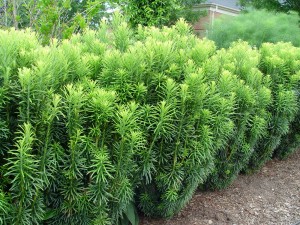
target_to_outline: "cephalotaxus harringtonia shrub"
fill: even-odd
[[[272,155],[275,148],[279,146],[276,154],[283,157],[288,155],[300,146],[299,143],[299,98],[300,76],[300,49],[292,46],[290,43],[281,43],[273,44],[267,43],[262,45],[260,50],[262,58],[261,61],[261,70],[271,78],[270,87],[272,91],[272,107],[270,107],[271,116],[269,121],[268,134],[260,143],[254,153],[249,166],[253,169],[259,169]],[[290,129],[289,128],[291,121],[292,123]]]
[[[276,44],[264,44],[261,49],[262,57],[262,70],[264,70],[272,76],[274,93],[274,100],[276,107],[272,108],[274,111],[274,116],[272,129],[270,129],[272,136],[277,137],[278,142],[274,144],[275,148],[279,143],[278,149],[276,149],[276,154],[280,157],[286,157],[295,150],[300,147],[299,130],[299,119],[300,113],[299,108],[300,98],[299,94],[300,86],[300,50],[287,43],[278,43]],[[289,96],[289,98],[284,98],[284,95]],[[270,148],[270,152],[274,150],[274,148]],[[270,158],[270,154],[265,156]],[[288,126],[291,121],[290,129]]]
[[[289,132],[283,136],[282,136],[280,144],[276,150],[275,148],[275,155],[280,158],[283,159],[287,157],[294,152],[300,148],[300,112],[299,108],[300,102],[300,92],[299,94],[300,87],[299,83],[300,77],[300,71],[298,71],[295,75],[290,78],[293,79],[297,82],[297,85],[295,85],[295,92],[297,96],[297,99],[298,111],[294,119],[291,123],[289,128]]]
[[[223,188],[231,183],[242,169],[246,166],[256,144],[260,137],[264,135],[266,130],[268,114],[267,109],[271,101],[271,92],[267,86],[267,82],[260,71],[256,68],[259,62],[259,52],[251,48],[246,42],[236,42],[227,50],[221,50],[206,63],[205,67],[205,71],[209,79],[215,80],[217,88],[222,96],[227,97],[232,96],[234,111],[230,116],[234,124],[229,140],[218,149],[215,154],[215,168],[205,184],[206,188]]]
[[[299,94],[300,86],[300,49],[291,46],[290,44],[278,43],[277,46],[278,51],[276,54],[280,56],[280,58],[284,60],[284,64],[285,64],[289,72],[290,78],[289,82],[294,90],[297,97],[298,111],[294,119],[290,125],[289,132],[282,137],[280,144],[275,151],[276,156],[280,158],[286,158],[292,153],[300,148],[300,112],[299,108],[300,100],[300,92]]]
[[[3,121],[13,120],[12,124],[6,126],[5,134],[11,137],[7,144],[2,148],[4,156],[1,162],[1,215],[5,224],[38,224],[44,222],[48,224],[115,224],[127,217],[132,222],[133,204],[136,198],[141,208],[148,214],[170,216],[182,208],[191,197],[197,186],[205,180],[213,166],[214,136],[221,142],[225,135],[214,131],[213,127],[218,111],[223,110],[224,114],[220,121],[227,120],[226,114],[231,112],[225,99],[219,98],[214,84],[206,82],[205,76],[199,67],[214,51],[215,47],[212,42],[199,40],[189,33],[189,27],[181,21],[175,28],[166,28],[162,31],[154,28],[140,30],[136,37],[123,42],[131,32],[126,24],[114,25],[115,33],[110,31],[104,32],[105,26],[98,32],[88,31],[83,35],[58,44],[54,41],[50,46],[43,47],[38,44],[35,38],[21,36],[25,41],[16,41],[15,48],[18,53],[11,53],[3,47],[3,57],[11,57],[13,62],[23,57],[20,63],[3,64],[1,76],[3,87],[10,88],[3,95],[3,106],[1,112]],[[14,107],[7,108],[4,101],[8,96]],[[11,38],[12,33],[5,31],[2,37]],[[27,50],[22,44],[33,43]],[[19,32],[13,32],[17,38]]]
[[[296,98],[295,91],[299,86],[295,56],[282,57],[284,47],[264,46],[261,52],[242,42],[234,43],[230,49],[217,51],[213,42],[199,39],[191,34],[189,26],[181,20],[171,28],[138,27],[134,33],[120,17],[115,17],[111,27],[103,22],[97,31],[88,30],[81,35],[74,35],[70,40],[59,43],[55,40],[48,46],[41,46],[30,31],[0,31],[0,139],[0,224],[120,224],[129,222],[137,225],[136,206],[148,215],[170,217],[180,210],[189,200],[199,185],[214,188],[220,188],[228,185],[248,162],[261,153],[257,143],[263,143],[279,131],[273,130],[272,119],[280,121],[286,113],[280,114],[283,107],[295,113],[287,117],[284,130],[296,115],[295,102],[288,100]],[[286,48],[298,51],[287,44]],[[269,60],[274,55],[278,58]]]
[[[104,55],[102,72],[98,76],[97,81],[106,88],[114,90],[118,93],[119,99],[123,103],[134,100],[140,104],[139,115],[139,125],[144,136],[144,148],[140,149],[137,160],[140,173],[140,181],[137,198],[141,209],[148,215],[171,216],[186,204],[199,184],[203,183],[213,166],[213,137],[217,135],[220,140],[225,138],[212,128],[214,118],[221,107],[225,114],[230,107],[226,104],[226,100],[220,99],[212,83],[207,83],[204,75],[196,64],[200,65],[214,52],[215,46],[209,41],[201,41],[189,34],[189,27],[180,21],[175,27],[161,30],[156,28],[140,29],[137,36],[139,41],[128,48],[127,52],[121,53],[122,49],[114,49],[107,51]],[[204,52],[201,59],[196,57],[197,51]],[[220,118],[222,122],[228,118],[224,116]],[[224,103],[220,107],[219,103]]]
[[[14,96],[11,95],[11,91],[15,89],[17,76],[18,68],[25,66],[31,66],[32,60],[33,49],[35,49],[38,43],[34,33],[27,30],[17,32],[13,30],[8,31],[4,31],[0,30],[0,75],[1,73],[0,82],[0,155],[5,152],[8,144],[7,141],[12,138],[9,135],[9,130],[11,126],[16,126],[15,119],[10,112],[16,107]],[[0,158],[0,163],[3,163]]]
[[[8,187],[11,182],[11,178],[7,174],[9,167],[7,163],[8,159],[7,157],[9,148],[13,148],[15,137],[13,133],[18,126],[17,117],[18,113],[16,96],[12,93],[17,90],[18,68],[25,66],[32,67],[33,56],[33,52],[36,48],[38,44],[35,34],[29,31],[13,31],[15,30],[4,31],[0,30],[0,106],[0,224],[6,224],[8,220],[8,225],[12,222],[11,218],[15,215],[14,213],[16,208],[12,206],[11,202],[17,198],[15,194],[10,194],[9,187]],[[16,179],[14,185],[18,187],[18,180]],[[15,188],[14,193],[20,194]],[[21,174],[22,176],[26,176],[26,174]]]

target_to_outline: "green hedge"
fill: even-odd
[[[297,123],[299,116],[297,117],[299,99],[298,94],[299,90],[300,70],[300,49],[292,46],[290,43],[278,43],[274,45],[269,43],[264,43],[260,49],[261,55],[261,63],[260,67],[262,71],[270,77],[270,87],[272,91],[272,105],[269,109],[270,115],[268,123],[268,128],[266,137],[261,140],[254,152],[249,163],[249,170],[256,170],[261,168],[267,160],[271,158],[275,149],[279,146],[281,141],[283,140],[287,141],[288,139],[289,144],[285,146],[286,150],[282,150],[282,155],[287,155],[293,150],[289,150],[289,145],[297,145],[296,148],[300,147],[296,140],[290,141],[287,137],[283,138],[284,135],[290,134],[289,136],[299,135],[298,126],[294,123]],[[294,128],[289,132],[291,121]],[[286,143],[282,142],[281,147]]]
[[[289,89],[295,91],[297,98],[297,102],[294,100],[293,104],[297,104],[298,109],[299,108],[300,100],[299,92],[300,88],[299,83],[300,71],[299,73],[300,65],[300,53],[299,49],[291,46],[290,44],[280,43],[272,52],[268,51],[264,51],[265,58],[273,56],[277,61],[277,66],[276,70],[281,70],[284,75],[281,79],[284,79],[284,83],[289,83]],[[281,141],[279,145],[275,150],[275,155],[281,158],[285,158],[295,151],[300,148],[300,109],[295,116],[294,113],[290,115],[292,120],[288,131],[283,132],[283,136],[281,136]],[[290,112],[285,112],[289,114],[283,115],[284,116],[289,117]],[[275,76],[279,76],[278,72],[274,72]]]
[[[55,40],[48,46],[42,46],[31,31],[0,31],[0,79],[1,85],[0,125],[0,155],[0,224],[125,224],[129,222],[137,224],[136,208],[151,216],[171,217],[186,205],[198,187],[214,189],[228,186],[242,170],[258,169],[271,155],[280,142],[299,134],[298,125],[299,49],[287,44],[266,44],[259,50],[252,48],[245,42],[234,42],[229,49],[216,51],[216,46],[212,41],[199,39],[192,34],[189,26],[183,20],[170,28],[139,27],[134,33],[120,17],[115,17],[111,27],[103,22],[98,31],[87,30],[83,35],[74,35],[70,40],[59,43]],[[292,151],[281,150],[283,155]]]
[[[233,132],[229,139],[216,153],[216,166],[213,172],[210,176],[206,184],[206,188],[218,189],[223,188],[230,184],[236,177],[241,170],[246,166],[252,154],[254,148],[262,137],[265,136],[269,114],[268,109],[271,103],[271,90],[269,89],[268,76],[264,76],[257,68],[260,61],[260,55],[258,51],[252,48],[245,42],[236,42],[227,50],[220,50],[209,60],[205,66],[206,75],[213,77],[217,82],[218,89],[222,91],[224,95],[232,94],[235,100],[234,109],[231,118],[234,122]]]

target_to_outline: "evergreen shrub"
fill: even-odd
[[[0,224],[122,224],[138,224],[136,208],[150,216],[171,217],[184,207],[199,186],[213,189],[225,187],[231,183],[241,170],[256,166],[257,157],[264,163],[266,154],[271,155],[275,145],[269,151],[268,140],[278,140],[284,135],[294,135],[293,131],[297,126],[299,75],[298,49],[288,44],[266,44],[259,50],[252,48],[245,42],[235,42],[230,48],[217,51],[214,43],[206,39],[201,40],[193,35],[189,26],[181,20],[171,28],[139,27],[135,33],[117,15],[112,24],[112,28],[104,22],[97,31],[88,30],[81,35],[75,35],[59,44],[55,39],[50,46],[42,46],[31,31],[0,31],[0,125]],[[293,126],[289,133],[289,125],[292,121]]]
[[[216,81],[217,89],[224,95],[232,94],[234,101],[234,111],[230,117],[234,123],[233,131],[229,137],[228,141],[221,146],[216,152],[215,167],[212,173],[204,186],[210,189],[218,189],[226,187],[234,180],[241,170],[245,168],[253,152],[253,148],[257,145],[258,140],[266,134],[267,122],[269,114],[268,109],[271,102],[271,91],[268,84],[269,79],[262,74],[257,68],[260,61],[260,55],[257,49],[252,49],[246,42],[236,42],[227,50],[219,50],[211,59],[207,61],[204,67],[206,75]]]
[[[281,89],[279,94],[283,95],[287,95],[292,92],[293,96],[285,98],[285,103],[288,107],[281,108],[276,111],[276,117],[272,120],[277,122],[270,127],[270,131],[276,131],[277,138],[280,142],[275,147],[275,155],[281,158],[285,158],[296,150],[300,148],[300,113],[299,109],[300,99],[299,93],[300,87],[300,49],[292,46],[286,43],[279,43],[275,45],[265,44],[261,50],[264,59],[262,64],[263,70],[268,68],[268,72],[272,77],[274,89]],[[282,100],[277,96],[275,101],[277,101],[276,105],[283,104],[278,101]],[[279,91],[274,90],[274,94]],[[270,153],[266,156],[270,158]],[[282,83],[284,83],[284,87],[282,87]]]
[[[297,91],[297,87],[299,87],[300,75],[299,77],[300,63],[300,52],[298,48],[294,47],[289,43],[280,43],[274,44],[266,43],[262,45],[260,50],[261,54],[261,63],[260,67],[262,71],[270,77],[270,88],[272,91],[272,106],[268,110],[270,114],[268,124],[267,135],[259,141],[249,162],[249,170],[256,170],[261,168],[267,160],[271,158],[275,149],[279,146],[283,136],[288,134],[291,121],[298,121],[295,117],[298,111]],[[291,130],[292,134],[289,135],[298,135],[297,130]],[[288,154],[290,150],[286,150],[284,154]],[[296,144],[291,142],[291,145]]]

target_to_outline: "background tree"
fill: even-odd
[[[167,0],[163,1],[157,0],[129,0],[125,1],[120,1],[120,5],[125,14],[129,20],[130,24],[135,27],[139,24],[147,26],[151,26],[153,25],[158,26],[169,25],[174,23],[178,18],[182,17],[189,21],[193,21],[198,19],[201,15],[201,12],[194,12],[192,9],[193,6],[198,3],[204,2],[206,0]]]
[[[253,6],[254,8],[261,9],[265,9],[275,11],[281,11],[285,12],[292,11],[297,11],[300,15],[300,1],[298,0],[240,0],[240,4],[243,6]]]
[[[80,31],[88,26],[97,27],[101,19],[108,14],[107,9],[113,1],[81,0],[4,0],[0,4],[0,27],[9,27],[13,26],[17,29],[29,27],[38,32],[40,35],[44,43],[46,43],[52,38],[67,38],[72,34]]]
[[[103,17],[110,18],[109,14],[113,11],[111,8],[120,9],[125,15],[132,26],[135,27],[139,24],[150,26],[152,25],[157,26],[170,25],[175,23],[178,19],[182,17],[191,22],[198,20],[201,15],[205,14],[205,12],[194,11],[193,6],[206,0],[167,0],[163,1],[155,0],[110,0],[106,1],[102,0],[99,1],[95,0],[2,0],[0,3],[0,27],[14,27],[18,29],[29,27],[36,31],[40,36],[43,43],[47,43],[53,38],[69,38],[71,34],[80,32],[87,27],[91,27],[95,28],[99,27],[99,22]]]

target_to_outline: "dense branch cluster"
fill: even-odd
[[[0,31],[0,176],[0,224],[121,224],[127,221],[137,225],[136,208],[151,216],[171,217],[186,205],[197,188],[216,189],[228,186],[241,171],[247,172],[259,169],[274,153],[285,157],[300,146],[299,127],[300,50],[288,43],[264,44],[258,50],[241,41],[232,44],[230,48],[217,50],[213,42],[205,39],[200,40],[190,32],[190,27],[181,19],[172,28],[139,27],[135,33],[116,15],[111,26],[103,22],[97,31],[87,30],[83,35],[73,35],[71,39],[57,43],[55,39],[50,46],[42,46],[31,31]]]

